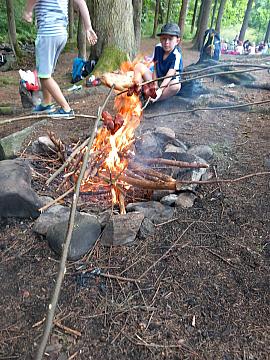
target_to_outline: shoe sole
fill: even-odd
[[[55,111],[55,109],[51,109],[51,110],[36,111],[32,111],[33,114],[50,114]]]
[[[70,116],[60,115],[49,115],[50,118],[55,119],[66,119],[70,120],[75,118],[75,115]]]

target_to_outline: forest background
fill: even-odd
[[[245,38],[257,43],[265,39],[268,31],[268,42],[269,40],[270,8],[270,0],[190,0],[139,0],[132,1],[134,10],[134,3],[138,3],[141,8],[141,36],[146,37],[155,36],[161,25],[167,22],[175,22],[181,24],[181,15],[182,17],[182,28],[184,27],[183,40],[194,40],[198,34],[198,29],[200,21],[200,8],[208,2],[210,6],[207,22],[207,27],[216,27],[220,8],[224,6],[220,28],[221,38],[231,41],[240,32],[248,7],[250,7],[247,22],[247,29],[245,29]],[[16,39],[20,46],[26,43],[34,43],[36,31],[35,24],[30,25],[22,21],[22,14],[25,4],[25,0],[5,0],[0,2],[0,43],[8,43],[10,38],[10,34],[7,30],[9,24],[12,20],[11,12],[14,11],[15,24],[16,28]],[[76,36],[78,28],[79,18],[76,13],[71,22],[72,26],[69,32],[69,46],[75,45],[78,40]],[[87,2],[90,9],[95,0],[88,0]]]

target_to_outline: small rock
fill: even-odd
[[[68,252],[68,260],[75,261],[79,259],[84,255],[92,248],[99,236],[101,232],[101,227],[96,217],[92,215],[78,213],[75,218],[75,223],[73,229],[72,236]],[[62,253],[63,246],[67,231],[68,225],[68,221],[64,221],[49,227],[46,237],[48,241],[50,246],[57,254],[61,255]]]
[[[147,157],[149,157],[149,155],[160,156],[161,156],[161,149],[159,144],[154,134],[150,133],[146,133],[141,136],[141,138],[136,141],[136,154]]]
[[[147,238],[155,233],[155,226],[151,220],[145,217],[141,224],[138,234],[139,238],[143,240]]]
[[[56,148],[54,144],[51,139],[47,136],[44,136],[40,137],[32,143],[32,152],[36,154],[50,154],[55,153],[56,149]]]
[[[161,141],[166,142],[167,142],[175,140],[176,136],[174,131],[172,129],[165,127],[156,127],[153,132]]]
[[[211,160],[213,157],[213,151],[210,146],[204,145],[195,145],[197,146],[193,146],[189,149],[188,149],[187,153],[193,155],[197,156],[207,161]]]
[[[108,246],[112,246],[125,245],[133,242],[135,239],[144,218],[143,214],[138,212],[129,213],[118,215],[113,215],[110,219],[103,232],[100,240],[102,245]]]
[[[184,192],[179,194],[177,200],[175,201],[175,205],[178,206],[185,208],[189,208],[193,206],[195,201],[197,197],[194,193],[190,192]]]
[[[163,197],[174,193],[174,191],[172,190],[154,190],[154,191],[151,196],[151,200],[156,201],[160,201]]]
[[[154,224],[161,223],[168,220],[172,218],[174,213],[174,209],[170,206],[164,205],[159,202],[153,201],[149,201],[147,202],[143,202],[131,203],[127,205],[126,210],[129,211],[135,211],[142,212],[146,218],[150,219]]]
[[[181,147],[176,146],[171,144],[167,144],[165,147],[165,148],[164,152],[167,153],[165,152],[174,153],[185,153],[186,151]]]
[[[160,201],[162,204],[170,206],[174,205],[174,204],[178,197],[178,195],[174,194],[169,194],[171,195],[164,196]]]

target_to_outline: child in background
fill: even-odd
[[[180,74],[183,70],[182,54],[179,47],[180,39],[180,29],[177,24],[169,23],[162,27],[161,32],[156,35],[160,36],[160,43],[155,46],[153,62],[154,60],[154,71],[152,72],[145,64],[139,63],[135,66],[133,83],[140,85],[143,81],[147,81],[166,76],[170,76],[168,78],[154,82],[155,90],[153,97],[150,97],[151,102],[154,102],[166,99],[177,94],[181,90],[181,85],[179,82],[180,78]]]
[[[67,39],[68,9],[68,0],[28,0],[26,6],[23,17],[27,22],[32,22],[32,12],[34,8],[37,21],[38,32],[35,44],[36,58],[36,65],[39,79],[40,79],[43,95],[43,103],[37,106],[33,110],[34,113],[47,113],[53,118],[62,118],[71,119],[75,117],[74,112],[70,107],[57,83],[52,77],[58,59],[61,52],[65,46]],[[78,5],[83,21],[87,39],[92,46],[96,43],[97,37],[92,28],[89,12],[85,0],[74,0],[74,3]],[[61,108],[55,111],[52,104],[53,98]]]

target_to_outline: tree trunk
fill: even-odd
[[[182,38],[184,35],[184,31],[186,18],[188,6],[189,0],[182,0],[182,4],[179,17],[179,25]]]
[[[167,9],[166,23],[168,23],[170,19],[171,7],[171,0],[168,0]]]
[[[220,4],[217,17],[216,24],[216,30],[219,34],[221,29],[221,24],[224,11],[226,2],[226,0],[220,0]]]
[[[196,42],[197,36],[198,38],[199,29],[199,25],[200,25],[203,12],[204,2],[206,0],[201,0],[201,3],[198,16],[196,22],[196,31],[195,35],[193,39],[193,43]]]
[[[197,13],[198,3],[199,0],[195,0],[194,8],[193,13],[192,21],[191,26],[191,34],[193,33],[194,29],[195,22]]]
[[[242,25],[239,36],[239,41],[244,41],[246,31],[248,27],[248,23],[250,16],[252,8],[253,2],[253,0],[248,0],[247,8],[246,9],[245,14]]]
[[[197,50],[200,50],[203,44],[203,40],[204,34],[207,28],[211,7],[212,0],[204,0],[201,6],[201,17],[198,27],[197,35],[195,39],[193,48]]]
[[[133,7],[132,0],[128,0],[124,1],[120,0],[105,0],[101,1],[97,0],[92,0],[90,10],[93,27],[98,37],[98,42],[91,50],[91,59],[99,60],[95,68],[95,72],[110,71],[117,69],[121,63],[129,58],[133,59],[138,50],[134,30],[134,26]]]
[[[212,29],[213,27],[215,15],[218,2],[218,0],[215,0],[214,6],[213,9],[211,21],[210,28]]]
[[[85,32],[81,15],[79,14],[78,26],[77,35],[77,43],[78,53],[78,57],[83,59],[86,60],[87,58],[86,40],[86,36]]]
[[[155,38],[156,36],[158,24],[159,13],[160,5],[160,0],[156,0],[155,12],[154,23],[153,29],[152,38]]]
[[[69,9],[68,13],[69,17],[69,25],[68,29],[69,39],[72,40],[73,40],[74,36],[74,0],[69,0]]]
[[[141,25],[142,7],[142,0],[134,0],[132,1],[133,7],[133,22],[134,26],[135,42],[136,49],[138,49],[140,48],[141,36]]]
[[[17,40],[16,30],[16,26],[14,12],[14,5],[13,0],[6,0],[7,13],[8,27],[8,33],[11,45],[12,48],[17,59],[21,57],[21,53]]]
[[[268,25],[265,36],[264,41],[264,42],[267,46],[268,41],[269,43],[270,35],[270,21],[269,19]]]

